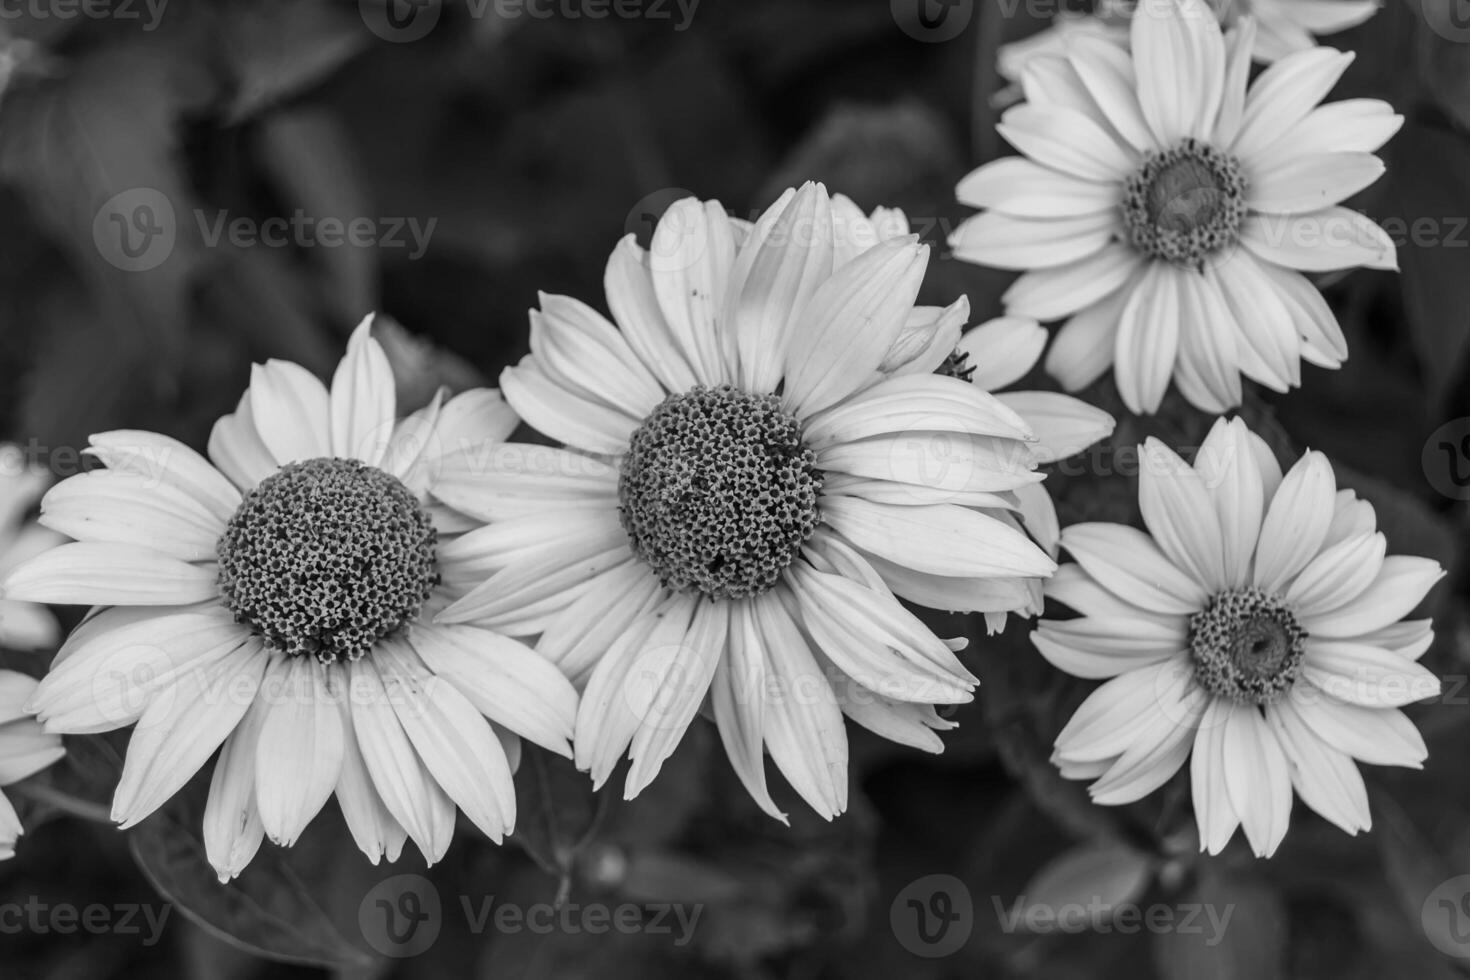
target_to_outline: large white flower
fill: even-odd
[[[1076,37],[1062,54],[1029,59],[1022,76],[1027,102],[1005,112],[999,130],[1024,156],[999,159],[969,174],[956,189],[961,201],[987,210],[957,227],[950,242],[962,259],[1006,269],[1027,270],[1003,296],[1007,312],[1048,320],[1067,318],[1046,358],[1047,369],[1071,390],[1087,385],[1112,365],[1123,400],[1135,413],[1156,411],[1171,378],[1193,404],[1215,413],[1241,403],[1241,374],[1281,392],[1300,383],[1300,360],[1335,368],[1348,356],[1343,335],[1330,308],[1301,272],[1396,267],[1394,244],[1373,221],[1338,204],[1383,173],[1375,151],[1403,122],[1385,102],[1361,98],[1314,108],[1351,62],[1351,55],[1320,47],[1289,55],[1262,73],[1246,91],[1254,23],[1244,19],[1227,40],[1201,0],[1166,0],[1141,6],[1131,21],[1132,54],[1096,37]]]
[[[569,448],[511,447],[442,480],[434,492],[447,504],[493,523],[456,543],[456,558],[495,573],[440,617],[541,636],[537,649],[585,684],[576,730],[576,760],[601,786],[626,752],[633,759],[624,790],[630,798],[651,782],[707,698],[736,773],[766,812],[782,817],[767,791],[763,747],[806,802],[828,819],[847,806],[847,744],[842,714],[888,738],[936,752],[943,746],[932,730],[950,727],[931,706],[969,700],[975,680],[947,646],[899,603],[898,596],[938,608],[1002,614],[1029,606],[1031,581],[1055,568],[1015,518],[1039,461],[1105,435],[1112,420],[1080,406],[1092,427],[1076,446],[1055,446],[1012,405],[963,380],[931,373],[951,355],[968,311],[963,299],[944,309],[914,306],[929,254],[912,234],[889,238],[849,202],[812,183],[781,198],[752,225],[731,220],[717,203],[680,200],[662,217],[647,253],[629,236],[613,252],[606,271],[606,295],[616,325],[576,299],[546,295],[532,316],[531,355],[501,377],[506,398],[526,421]],[[901,215],[886,212],[882,229],[908,231]]]
[[[59,735],[45,732],[25,707],[37,688],[36,679],[15,671],[0,670],[0,787],[19,781],[51,765],[65,754]],[[0,860],[13,858],[17,839],[24,832],[18,815],[4,793],[0,791]]]
[[[1317,46],[1315,36],[1334,34],[1362,23],[1371,18],[1380,6],[1378,0],[1206,0],[1222,25],[1229,28],[1246,16],[1255,20],[1258,28],[1251,49],[1252,59],[1269,64],[1290,54]],[[1058,15],[1051,26],[1023,39],[1000,46],[997,58],[998,73],[1011,82],[1019,81],[1027,61],[1035,55],[1065,53],[1069,38],[1085,34],[1100,37],[1125,48],[1129,40],[1129,25],[1134,5],[1126,0],[1103,0],[1095,14],[1064,12]]]
[[[1287,831],[1294,788],[1308,806],[1351,834],[1370,827],[1369,801],[1356,762],[1419,768],[1426,755],[1425,742],[1398,707],[1439,693],[1438,678],[1416,662],[1433,640],[1430,620],[1402,621],[1443,573],[1435,561],[1418,557],[1388,556],[1371,504],[1336,486],[1331,465],[1321,453],[1307,452],[1284,476],[1267,446],[1240,421],[1218,420],[1191,466],[1154,439],[1142,448],[1139,499],[1147,532],[1118,524],[1086,523],[1064,528],[1060,543],[1078,563],[1063,565],[1046,586],[1046,595],[1083,614],[1082,619],[1041,621],[1032,640],[1049,662],[1075,676],[1108,680],[1086,699],[1056,739],[1054,761],[1068,778],[1095,780],[1088,789],[1097,804],[1120,804],[1139,799],[1170,779],[1192,754],[1190,777],[1202,848],[1218,854],[1240,825],[1256,855],[1270,856]]]
[[[111,813],[124,827],[136,824],[168,799],[220,748],[203,821],[208,857],[223,880],[240,873],[266,837],[289,846],[334,792],[355,840],[368,857],[396,859],[407,835],[432,863],[445,855],[459,806],[476,826],[497,841],[513,827],[516,809],[512,776],[521,736],[569,756],[577,693],[559,671],[528,647],[484,628],[435,624],[431,615],[453,597],[441,585],[440,553],[464,519],[428,505],[443,453],[500,441],[518,422],[496,392],[476,389],[397,421],[391,366],[365,321],[354,334],[329,389],[298,365],[277,361],[257,366],[236,412],[218,421],[209,439],[209,460],[167,436],[129,430],[92,436],[90,452],[108,467],[61,482],[44,498],[42,522],[77,539],[18,567],[4,583],[8,597],[99,606],[66,641],[33,701],[49,732],[95,732],[135,725]]]

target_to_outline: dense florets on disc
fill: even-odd
[[[1307,634],[1284,601],[1257,589],[1239,589],[1218,594],[1208,607],[1190,618],[1190,645],[1197,680],[1208,692],[1241,703],[1266,704],[1280,699],[1295,682],[1306,647]]]
[[[812,451],[803,444],[800,422],[782,409],[778,396],[749,394],[728,385],[701,387],[667,397],[636,430],[622,465],[619,485],[620,517],[637,555],[650,565],[666,587],[680,591],[698,591],[713,598],[740,598],[760,594],[775,584],[818,524],[818,500],[823,480]]]
[[[218,542],[219,584],[224,600],[239,622],[249,625],[269,646],[292,655],[312,654],[324,662],[359,659],[375,642],[415,619],[437,580],[435,556],[436,533],[429,515],[400,480],[377,468],[353,459],[320,458],[287,464],[248,493]]]

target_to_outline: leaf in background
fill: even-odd
[[[1470,945],[1462,935],[1468,917],[1457,900],[1470,894],[1470,877],[1458,891],[1452,881],[1464,875],[1464,869],[1451,862],[1424,836],[1406,810],[1386,794],[1379,793],[1374,798],[1377,838],[1384,865],[1385,877],[1408,921],[1421,927],[1432,944],[1442,952],[1459,951],[1460,957],[1470,953]],[[1441,896],[1451,901],[1450,915],[1439,914],[1444,910],[1434,907]],[[1443,895],[1447,887],[1458,895]]]
[[[129,833],[133,857],[155,888],[188,918],[224,940],[263,957],[284,962],[331,967],[368,967],[372,961],[341,935],[286,858],[287,852],[266,843],[240,878],[222,885],[207,859],[200,833],[205,780],[198,779]]]
[[[1022,924],[1044,920],[1053,925],[1063,921],[1058,917],[1069,915],[1068,910],[1080,907],[1089,917],[1089,924],[1093,929],[1110,922],[1119,907],[1136,901],[1150,885],[1156,865],[1149,855],[1124,844],[1086,844],[1065,852],[1048,863],[1028,882],[1021,893],[1027,907],[1021,919]]]
[[[1389,144],[1385,153],[1391,182],[1388,194],[1397,203],[1390,213],[1401,216],[1407,227],[1399,230],[1398,258],[1402,274],[1404,299],[1415,352],[1428,387],[1426,408],[1431,415],[1440,410],[1453,385],[1462,378],[1470,345],[1470,278],[1465,274],[1470,253],[1470,141],[1463,135],[1410,123]],[[1424,233],[1415,230],[1425,221]]]
[[[389,227],[375,208],[362,182],[352,146],[334,116],[320,109],[291,109],[273,113],[262,119],[260,135],[265,167],[283,202],[283,213],[293,216],[296,210],[318,223],[327,218],[350,228],[353,221],[370,221],[377,234],[386,236]],[[317,244],[304,250],[302,264],[318,269],[312,281],[330,318],[346,330],[357,324],[364,315],[378,308],[379,240],[363,245],[344,235],[338,245]],[[396,240],[408,245],[408,237],[400,231],[394,234]]]
[[[1162,980],[1284,980],[1286,973],[1286,907],[1275,889],[1248,869],[1225,871],[1216,860],[1201,863],[1198,882],[1174,907],[1199,906],[1194,932],[1181,928],[1158,932],[1153,938],[1154,961]]]
[[[312,0],[270,0],[256,3],[234,3],[222,5],[218,37],[235,80],[235,96],[226,116],[235,124],[324,80],[373,40],[357,15],[356,4],[329,4]]]
[[[522,762],[515,775],[518,814],[513,837],[542,868],[559,879],[562,896],[567,890],[580,854],[596,830],[605,807],[607,794],[594,794],[590,779],[568,760],[524,741]]]

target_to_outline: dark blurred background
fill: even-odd
[[[1090,686],[1047,669],[1016,624],[998,638],[959,618],[934,618],[946,635],[972,634],[982,696],[959,711],[943,757],[921,756],[853,728],[852,809],[831,826],[809,815],[782,784],[790,830],[760,815],[736,783],[710,726],[698,724],[653,787],[632,805],[617,800],[620,778],[598,799],[564,761],[530,754],[517,778],[522,807],[516,840],[499,849],[467,832],[434,870],[414,855],[375,869],[353,849],[332,803],[292,852],[267,846],[235,886],[219,887],[201,857],[198,786],[128,835],[104,824],[120,739],[71,739],[66,763],[9,791],[28,822],[17,859],[0,865],[0,979],[343,977],[1109,977],[1454,977],[1470,958],[1470,878],[1441,914],[1429,896],[1470,869],[1470,792],[1463,769],[1465,740],[1464,491],[1432,446],[1470,438],[1466,368],[1470,321],[1470,26],[1457,0],[1389,0],[1373,21],[1327,42],[1359,53],[1336,95],[1388,98],[1409,121],[1384,152],[1389,174],[1352,203],[1383,221],[1400,246],[1401,275],[1359,272],[1320,280],[1346,329],[1353,357],[1339,373],[1306,368],[1302,392],[1248,403],[1243,413],[1289,459],[1309,445],[1332,455],[1341,480],[1375,501],[1392,550],[1435,556],[1453,572],[1433,597],[1440,639],[1426,662],[1446,677],[1445,697],[1415,714],[1432,747],[1425,773],[1371,771],[1376,830],[1350,839],[1298,806],[1287,842],[1272,862],[1254,862],[1239,841],[1219,859],[1199,860],[1182,779],[1133,807],[1099,810],[1046,763],[1051,738]],[[819,178],[864,206],[900,206],[935,249],[923,301],[943,303],[968,292],[977,322],[995,314],[1009,276],[953,261],[942,242],[963,215],[952,189],[963,173],[998,154],[996,46],[1040,29],[1060,5],[1049,0],[493,0],[319,2],[4,0],[0,15],[0,431],[62,477],[76,471],[87,433],[128,426],[168,432],[198,447],[246,386],[250,362],[281,356],[328,374],[352,326],[374,309],[401,379],[400,407],[423,403],[435,386],[487,384],[524,353],[536,290],[570,293],[602,309],[602,265],[621,235],[648,236],[664,206],[690,192],[750,218],[787,186]],[[1135,489],[1120,451],[1150,433],[1194,447],[1210,421],[1172,398],[1158,419],[1129,419],[1106,380],[1085,394],[1120,416],[1115,440],[1053,480],[1063,519],[1132,520]],[[1079,932],[1034,934],[1007,926],[1018,897],[1064,903],[1088,895],[1170,915],[1167,925],[1131,928],[1110,912]],[[410,949],[384,933],[377,899],[406,914],[434,915],[431,941]],[[500,906],[571,912],[547,930],[494,918]],[[92,907],[98,926],[65,928],[55,909]],[[626,924],[597,933],[586,910],[599,905]],[[39,674],[47,658],[9,654],[5,662]],[[700,917],[685,934],[663,903]]]

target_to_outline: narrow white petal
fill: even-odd
[[[1191,615],[1203,608],[1210,595],[1203,585],[1171,562],[1147,534],[1129,526],[1096,522],[1070,525],[1062,531],[1061,544],[1080,564],[1095,581],[1131,604],[1158,613],[1169,615]]]
[[[344,692],[331,690],[328,669],[311,657],[284,657],[274,661],[264,690],[271,704],[257,745],[256,802],[267,837],[284,847],[293,845],[312,818],[319,812],[338,784],[342,766],[344,729],[337,700]]]
[[[954,505],[934,505],[907,507],[879,504],[852,497],[836,497],[823,499],[823,519],[858,548],[897,563],[930,574],[965,577],[1006,576],[1048,576],[1055,570],[1056,564],[1023,534],[991,517]]]
[[[183,605],[217,597],[214,566],[193,565],[159,551],[127,544],[79,542],[61,545],[15,568],[5,580],[2,588],[6,598],[63,604],[98,605]]]
[[[273,360],[253,366],[250,385],[250,407],[255,429],[278,465],[331,455],[329,394],[320,380],[304,368],[291,362]]]
[[[1275,734],[1267,725],[1259,709],[1253,705],[1234,705],[1224,722],[1221,747],[1225,781],[1232,807],[1239,816],[1248,841],[1257,857],[1268,857],[1276,851],[1288,828],[1292,799],[1289,765]]]
[[[1142,448],[1139,478],[1139,502],[1144,522],[1156,542],[1170,561],[1214,593],[1228,586],[1219,518],[1203,480],[1195,470],[1158,439],[1149,436]]]
[[[380,463],[392,435],[396,409],[395,383],[391,366],[381,346],[370,332],[374,315],[369,314],[354,331],[347,346],[347,352],[334,373],[329,399],[330,435],[330,455],[341,458],[355,458],[375,467]]]
[[[966,332],[959,341],[958,350],[967,355],[974,370],[969,379],[970,383],[986,392],[993,392],[1017,381],[1028,373],[1039,358],[1046,343],[1048,333],[1029,317],[1009,315],[992,319]]]
[[[157,485],[166,486],[183,491],[220,521],[229,521],[241,502],[240,490],[205,458],[186,445],[168,436],[139,430],[114,430],[90,436],[88,452],[105,464],[109,470],[150,478]]]
[[[225,740],[213,772],[203,819],[203,836],[207,857],[222,883],[237,877],[258,851],[264,837],[264,830],[255,801],[255,779],[259,733],[270,708],[264,702],[256,701],[251,704],[233,732]]]
[[[1287,473],[1271,501],[1262,525],[1254,573],[1254,585],[1269,593],[1279,593],[1318,553],[1332,519],[1336,486],[1332,466],[1320,452],[1307,452]]]

